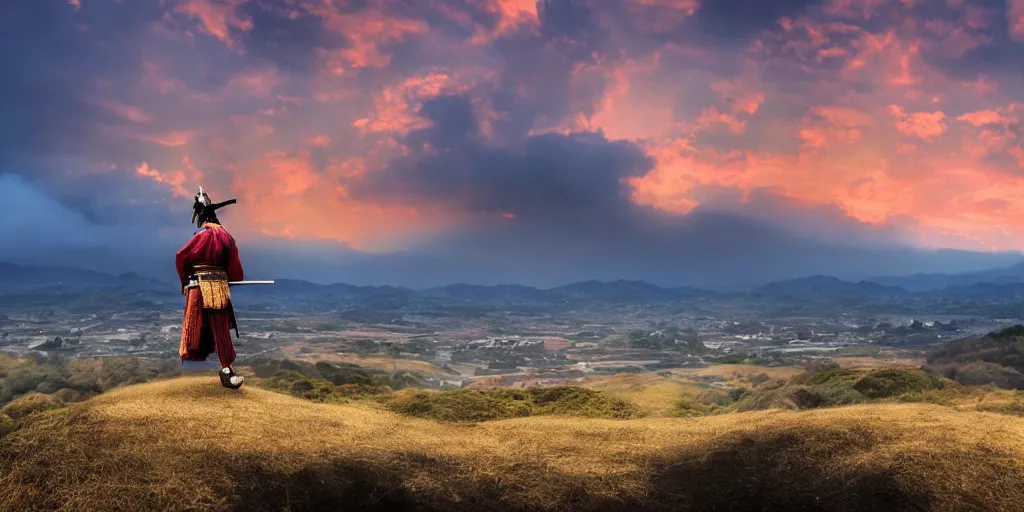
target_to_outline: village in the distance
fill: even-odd
[[[819,276],[774,283],[744,291],[720,292],[683,288],[664,288],[641,282],[583,282],[545,290],[521,286],[485,286],[455,285],[424,290],[315,284],[284,279],[267,286],[238,287],[232,290],[239,327],[236,343],[240,364],[257,357],[345,363],[419,375],[425,387],[521,387],[580,383],[593,376],[738,363],[779,366],[815,357],[887,359],[918,366],[930,349],[953,340],[973,337],[1024,321],[1022,270],[1014,267],[987,274],[943,276],[924,277],[890,278],[888,283],[846,281]],[[177,357],[182,301],[171,285],[135,275],[107,276],[90,271],[4,265],[4,289],[0,297],[0,352],[16,355],[36,354],[65,360],[120,355],[172,360]]]

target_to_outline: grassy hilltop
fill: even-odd
[[[13,432],[0,439],[0,511],[55,510],[671,510],[1017,510],[1024,497],[1024,418],[928,404],[890,402],[811,410],[738,412],[694,418],[644,418],[623,420],[541,416],[474,423],[444,423],[396,413],[370,403],[323,404],[253,387],[234,392],[220,388],[213,377],[186,377],[123,387],[61,409],[32,414]]]

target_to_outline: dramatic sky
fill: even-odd
[[[644,279],[664,284],[736,284],[818,273],[848,276],[978,269],[1015,262],[1024,241],[1024,0],[35,0],[2,2],[0,19],[0,259],[166,275],[173,267],[173,253],[190,235],[191,199],[200,184],[218,201],[234,196],[239,203],[222,211],[221,219],[238,241],[249,276],[425,286],[456,281],[550,285],[581,279]]]

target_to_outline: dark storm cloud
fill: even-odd
[[[237,33],[249,55],[255,58],[264,59],[286,70],[306,74],[312,74],[316,72],[318,51],[344,48],[347,44],[343,37],[326,29],[322,19],[307,12],[293,11],[293,16],[284,15],[270,4],[251,2],[240,6],[241,15],[252,23],[252,29]]]
[[[418,254],[359,264],[362,276],[389,274],[426,287],[452,279],[486,283],[517,282],[546,286],[582,279],[641,279],[664,283],[712,286],[719,284],[741,285],[814,273],[839,274],[848,277],[907,273],[920,269],[969,268],[982,262],[957,253],[943,258],[897,245],[897,235],[856,221],[835,208],[802,206],[767,191],[757,191],[744,200],[737,191],[703,191],[704,204],[686,216],[669,215],[630,201],[626,178],[645,174],[654,164],[639,147],[625,141],[609,141],[599,133],[547,134],[532,136],[510,146],[492,146],[482,141],[470,119],[471,106],[465,98],[448,96],[427,101],[420,113],[433,122],[430,128],[410,133],[404,141],[411,154],[353,188],[353,192],[377,200],[413,204],[445,204],[483,217],[467,229],[442,238],[421,248]],[[418,258],[463,262],[449,267],[438,266],[428,275],[414,275],[399,267]]]
[[[75,10],[64,0],[9,1],[0,15],[0,112],[0,196],[17,198],[0,206],[1,261],[75,264],[110,271],[137,270],[168,276],[174,251],[193,231],[186,221],[190,197],[181,197],[179,187],[193,190],[192,175],[174,177],[186,155],[201,164],[207,188],[243,188],[274,206],[324,184],[314,176],[370,153],[353,124],[379,91],[436,70],[469,72],[472,90],[465,96],[442,96],[423,102],[419,113],[432,127],[413,131],[398,142],[408,153],[357,178],[337,178],[344,189],[373,212],[375,203],[435,207],[455,214],[467,224],[406,252],[372,257],[337,242],[317,244],[258,237],[242,249],[247,267],[260,278],[288,277],[426,286],[458,281],[552,285],[580,279],[644,279],[666,284],[745,283],[817,273],[865,275],[982,268],[1003,261],[991,255],[935,254],[891,246],[900,232],[856,222],[837,207],[797,203],[769,190],[695,189],[687,193],[702,204],[689,215],[672,215],[632,201],[629,180],[654,169],[654,162],[637,143],[609,139],[603,132],[535,133],[594,113],[625,63],[646,62],[658,50],[661,71],[713,75],[688,84],[663,105],[677,123],[697,116],[718,98],[710,80],[734,77],[746,63],[736,52],[783,16],[796,17],[820,8],[820,1],[708,0],[690,16],[677,4],[648,5],[620,0],[544,0],[538,21],[512,22],[491,3],[467,0],[422,0],[330,2],[319,0],[194,1],[193,8],[237,6],[237,10],[205,11],[206,20],[179,11],[184,2],[85,0]],[[1020,72],[1019,43],[1008,41],[1004,3],[992,1],[994,42],[943,64],[968,76],[977,71]],[[328,6],[347,14],[372,13],[358,25],[328,28],[316,11]],[[228,225],[259,233],[270,214],[235,219],[242,207],[221,217]],[[749,131],[775,130],[776,104],[763,106]],[[256,170],[271,152],[297,157],[274,167],[257,183]],[[735,150],[739,136],[694,137],[699,144]],[[769,69],[762,76],[792,85],[794,71]],[[399,19],[416,21],[414,31],[388,35]],[[341,55],[342,71],[324,70],[324,56]],[[687,53],[663,49],[667,42],[704,51]],[[310,220],[308,210],[296,208],[295,224]],[[314,172],[304,172],[301,155],[307,154]],[[310,148],[308,141],[323,133],[325,142]],[[343,99],[314,100],[314,91]],[[180,143],[168,134],[188,131]],[[235,15],[251,25],[231,24]]]
[[[703,2],[700,8],[696,10],[691,25],[702,35],[717,41],[746,44],[762,31],[775,27],[781,17],[796,17],[812,7],[818,7],[824,4],[825,0],[713,0]]]
[[[607,219],[609,212],[630,208],[632,204],[622,183],[625,178],[642,175],[653,167],[653,163],[639,147],[625,141],[611,142],[599,133],[549,134],[530,137],[510,147],[492,147],[481,142],[470,102],[466,97],[448,96],[432,99],[424,104],[419,114],[433,122],[430,128],[409,133],[405,142],[411,153],[408,157],[397,159],[386,170],[371,174],[368,182],[354,189],[376,198],[394,197],[399,198],[413,197],[458,206],[468,213],[504,213],[541,222],[551,222],[567,214],[586,214]]]
[[[597,55],[591,47],[566,39],[559,39],[547,41],[534,38],[512,38],[495,41],[494,50],[502,58],[503,66],[498,89],[491,95],[493,107],[504,116],[498,124],[499,130],[504,138],[513,139],[521,136],[533,128],[538,121],[544,121],[552,125],[563,119],[578,107],[585,115],[592,113],[593,106],[603,93],[603,83],[583,90],[572,88],[574,70],[580,65],[596,63]]]

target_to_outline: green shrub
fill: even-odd
[[[716,412],[719,408],[715,405],[702,403],[695,399],[688,396],[683,396],[676,404],[673,414],[679,417],[692,417],[705,416]]]
[[[852,387],[867,398],[875,399],[895,397],[906,393],[923,391],[931,389],[941,389],[945,387],[945,380],[934,374],[919,370],[906,370],[882,369],[869,372],[858,380]]]
[[[409,387],[425,387],[425,381],[419,376],[410,372],[400,372],[393,375],[385,371],[365,368],[349,363],[334,363],[324,362],[310,363],[299,361],[259,358],[247,362],[247,366],[251,367],[258,378],[267,379],[274,376],[280,371],[288,371],[313,380],[321,380],[326,381],[336,386],[343,386],[351,384],[373,387],[387,387],[393,389],[403,389]]]
[[[795,378],[790,383],[780,386],[777,382],[739,396],[734,410],[745,411],[771,408],[804,409],[840,406],[861,403],[876,399],[898,398],[902,401],[929,401],[935,403],[944,399],[934,391],[946,389],[950,382],[934,374],[919,370],[884,369],[867,371],[843,369],[833,367],[817,372],[807,372]]]
[[[747,411],[771,409],[778,409],[791,410],[798,409],[797,400],[806,403],[808,399],[794,396],[801,387],[789,385],[759,389],[745,396],[732,407],[737,411]]]
[[[441,391],[403,391],[382,398],[385,408],[402,414],[450,422],[473,422],[541,415],[557,415],[620,419],[634,417],[639,409],[635,405],[590,389],[568,386],[546,388],[475,390],[462,389]]]
[[[769,375],[765,373],[762,373],[750,378],[750,382],[752,386],[757,387],[771,380]]]
[[[337,393],[333,383],[320,379],[310,378],[294,370],[278,370],[268,379],[260,384],[264,387],[273,390],[290,394],[297,397],[319,402],[335,402],[340,401],[342,397]]]
[[[533,415],[565,415],[589,417],[623,419],[634,417],[639,410],[635,405],[620,399],[610,397],[599,391],[575,386],[559,386],[555,387],[544,387],[530,388],[529,393],[534,405]]]
[[[809,372],[800,376],[796,380],[803,384],[811,386],[822,385],[834,381],[849,381],[862,375],[862,372],[856,370],[836,368],[832,368],[821,371],[815,372]]]
[[[730,390],[728,394],[729,398],[734,402],[738,401],[744,396],[748,393],[748,390],[744,388],[735,388]]]

